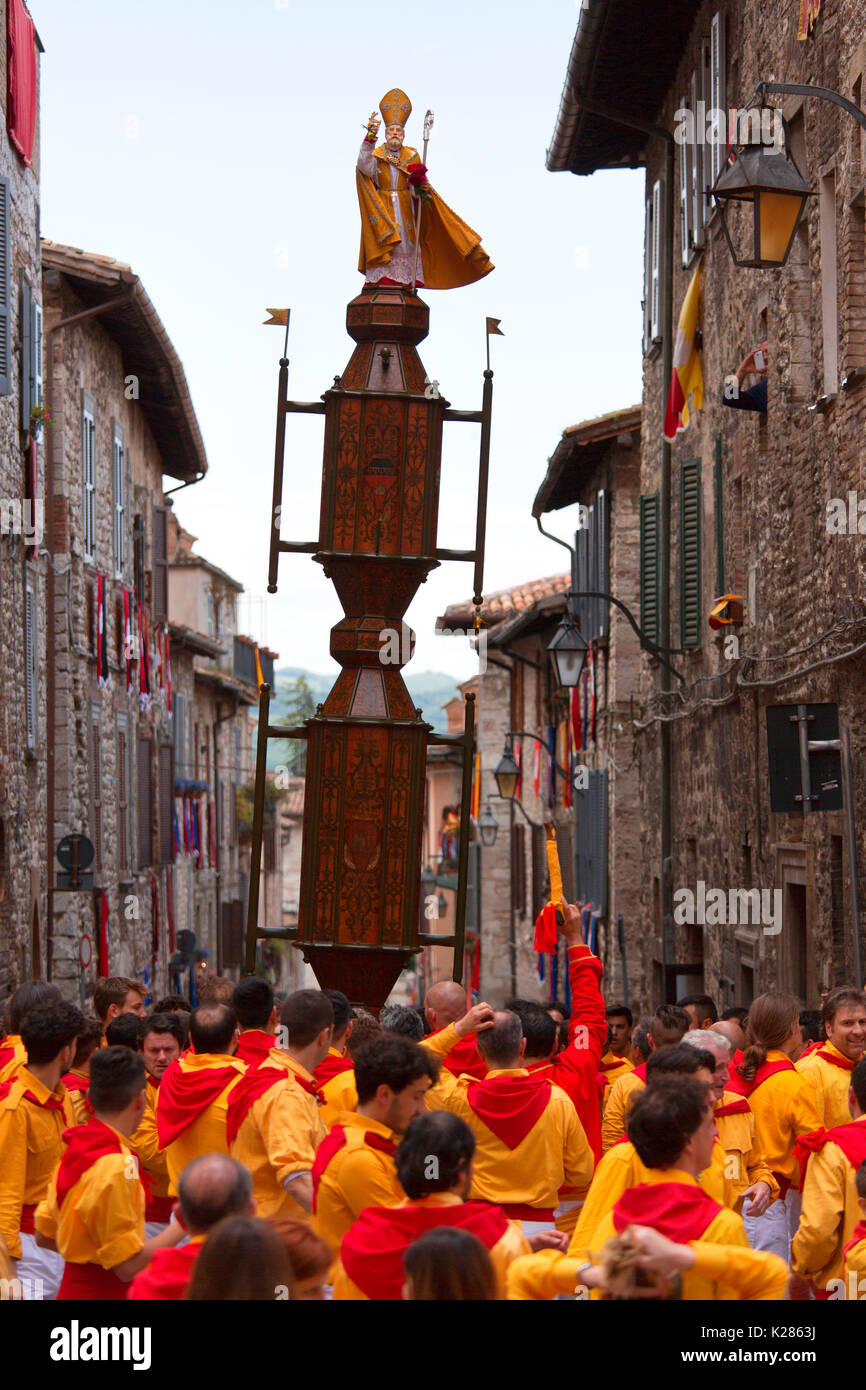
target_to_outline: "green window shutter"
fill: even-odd
[[[716,596],[720,597],[726,592],[725,577],[724,534],[724,500],[722,446],[722,435],[717,434],[715,444],[714,479],[716,546]]]
[[[640,497],[640,584],[641,626],[644,633],[650,640],[657,643],[659,639],[660,544],[659,494],[655,493]]]
[[[680,478],[680,637],[682,648],[701,646],[701,492],[700,459],[695,459],[682,462]]]

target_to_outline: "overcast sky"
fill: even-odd
[[[332,587],[309,557],[282,557],[279,594],[266,597],[275,397],[283,330],[261,327],[265,306],[292,306],[290,396],[315,399],[346,365],[353,346],[345,331],[345,306],[363,284],[356,268],[360,226],[353,170],[365,120],[387,89],[399,84],[414,102],[406,139],[419,147],[425,108],[436,113],[428,158],[431,182],[481,237],[497,269],[475,286],[428,294],[432,332],[419,349],[426,368],[455,408],[480,406],[486,315],[500,317],[506,337],[492,339],[495,382],[485,592],[566,569],[566,553],[539,535],[531,518],[531,502],[564,426],[639,401],[643,175],[608,171],[586,179],[544,170],[578,15],[575,0],[367,3],[338,4],[315,0],[32,0],[31,10],[46,50],[42,63],[42,230],[48,238],[127,261],[141,278],[184,363],[209,460],[207,479],[176,498],[178,518],[199,538],[198,550],[242,581],[252,602],[245,626],[278,650],[280,663],[337,673],[328,653],[329,628],[342,615]],[[472,598],[472,566],[447,563],[432,574],[408,612],[419,643],[411,668],[449,671],[462,680],[475,668],[465,640],[434,637],[434,620],[447,604]],[[320,488],[322,419],[290,417],[283,503],[283,537],[316,539]],[[478,427],[446,423],[438,541],[449,548],[471,545],[474,535]],[[565,536],[575,525],[571,511],[548,518],[547,525]]]

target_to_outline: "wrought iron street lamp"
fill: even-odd
[[[482,844],[487,847],[492,847],[495,843],[499,828],[498,823],[488,803],[485,808],[484,812],[478,820],[478,825]]]
[[[499,795],[503,800],[513,801],[516,794],[517,785],[520,775],[520,769],[513,756],[510,735],[506,735],[505,747],[503,755],[494,772]]]
[[[564,615],[548,649],[554,663],[558,683],[561,688],[573,688],[578,686],[582,675],[589,651],[588,645],[578,628],[571,606],[572,595],[569,594]]]
[[[814,196],[792,157],[772,146],[757,142],[746,145],[731,162],[725,164],[711,191],[718,207],[723,231],[736,266],[754,268],[778,268],[786,262],[807,197]]]

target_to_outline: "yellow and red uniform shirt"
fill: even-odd
[[[424,1094],[428,1110],[445,1109],[460,1116],[471,1127],[476,1139],[471,1197],[502,1206],[513,1219],[552,1220],[561,1187],[575,1188],[580,1197],[588,1188],[594,1169],[594,1155],[572,1102],[561,1088],[520,1068],[490,1070],[482,1083],[464,1075],[456,1079],[443,1067],[438,1082]],[[432,1050],[448,1045],[447,1030],[424,1043]]]
[[[209,1153],[228,1153],[226,1138],[226,1113],[231,1089],[246,1072],[245,1064],[235,1057],[225,1054],[195,1054],[190,1052],[170,1064],[161,1078],[156,1105],[157,1138],[159,1147],[165,1150],[171,1196],[177,1196],[177,1179],[188,1163],[198,1156]]]
[[[264,1062],[276,1044],[276,1038],[273,1033],[260,1029],[248,1029],[240,1033],[237,1046],[236,1056],[248,1067],[255,1067]]]
[[[851,1082],[851,1074],[856,1063],[847,1058],[830,1041],[825,1041],[800,1059],[796,1064],[797,1071],[806,1078],[813,1090],[820,1116],[820,1124],[829,1129],[846,1123],[850,1118],[848,1099]]]
[[[390,1207],[405,1201],[405,1194],[397,1179],[394,1157],[400,1137],[387,1126],[355,1112],[343,1112],[320,1146],[313,1169],[313,1224],[318,1233],[337,1254],[344,1235],[365,1207]]]
[[[757,1182],[764,1182],[770,1187],[772,1201],[779,1195],[779,1185],[764,1157],[759,1144],[755,1117],[746,1098],[726,1090],[715,1108],[715,1114],[718,1139],[714,1151],[714,1162],[717,1150],[722,1150],[725,1161],[723,1165],[725,1176],[735,1195],[734,1202],[727,1200],[701,1182],[702,1186],[725,1205],[736,1206],[745,1191]]]
[[[88,1074],[70,1070],[61,1078],[70,1098],[74,1114],[74,1121],[78,1124],[86,1124],[93,1112],[89,1104],[88,1094],[90,1078]]]
[[[812,1087],[782,1051],[771,1049],[767,1051],[765,1064],[757,1070],[753,1083],[746,1082],[736,1070],[742,1054],[735,1054],[730,1067],[729,1090],[748,1099],[755,1120],[758,1141],[766,1163],[778,1182],[783,1196],[789,1187],[798,1188],[800,1177],[799,1166],[793,1150],[796,1140],[820,1127],[820,1116]]]
[[[226,1138],[231,1156],[246,1166],[252,1177],[258,1215],[264,1218],[283,1217],[307,1220],[308,1214],[283,1184],[291,1174],[312,1172],[317,1147],[326,1136],[312,1074],[284,1052],[273,1048],[266,1063],[251,1071],[234,1087],[228,1103]]]
[[[695,1252],[695,1264],[688,1274],[692,1280],[725,1291],[717,1297],[750,1301],[783,1299],[789,1279],[789,1270],[784,1261],[774,1254],[737,1246],[713,1244],[701,1240],[690,1242]],[[544,1250],[512,1262],[507,1274],[507,1296],[509,1300],[551,1300],[561,1293],[572,1294],[579,1281],[578,1270],[585,1260],[562,1255],[553,1250]]]
[[[596,1079],[597,1089],[602,1112],[606,1104],[607,1096],[612,1085],[623,1075],[634,1069],[635,1063],[629,1057],[617,1055],[608,1050],[602,1057],[600,1061]]]
[[[127,1296],[131,1300],[164,1301],[183,1301],[193,1273],[195,1264],[205,1239],[204,1235],[191,1236],[186,1244],[173,1248],[157,1249],[150,1264],[138,1273],[131,1282]]]
[[[490,1255],[494,1267],[499,1299],[505,1299],[506,1273],[511,1262],[529,1252],[529,1246],[518,1226],[507,1219],[501,1209],[477,1202],[464,1202],[455,1194],[439,1193],[417,1201],[404,1200],[397,1206],[367,1208],[344,1237],[334,1279],[334,1301],[362,1300],[395,1301],[401,1300],[404,1282],[403,1257],[411,1244],[432,1229],[448,1226],[467,1230],[481,1240]]]
[[[677,1243],[707,1242],[711,1244],[749,1249],[742,1218],[715,1201],[702,1191],[694,1177],[683,1170],[672,1168],[667,1170],[649,1169],[642,1183],[624,1192],[596,1229],[588,1242],[594,1254],[600,1252],[608,1240],[631,1224],[649,1225]],[[697,1267],[682,1273],[682,1297],[684,1301],[734,1299],[740,1296],[732,1286],[721,1282],[719,1272],[701,1273]],[[593,1290],[591,1297],[599,1296]]]
[[[866,1159],[866,1116],[860,1116],[857,1120],[808,1136],[796,1151],[805,1164],[800,1223],[792,1244],[791,1267],[803,1278],[812,1282],[818,1290],[825,1290],[830,1280],[842,1276],[843,1252],[853,1237],[860,1213],[855,1183],[857,1169]]]
[[[605,1153],[615,1144],[626,1136],[627,1112],[635,1093],[646,1084],[646,1063],[627,1071],[620,1075],[607,1091],[602,1124],[602,1148]]]
[[[58,1298],[62,1300],[84,1298],[125,1300],[129,1285],[112,1273],[115,1267],[138,1254],[144,1243],[145,1190],[139,1175],[138,1161],[123,1134],[93,1116],[85,1126],[75,1126],[64,1135],[67,1147],[35,1216],[35,1229],[55,1243],[66,1264]]]
[[[353,1062],[331,1047],[326,1058],[314,1071],[314,1077],[322,1099],[321,1116],[326,1128],[330,1129],[343,1111],[351,1111],[357,1109],[357,1095]]]
[[[53,1093],[25,1067],[20,1067],[15,1076],[0,1085],[0,1234],[4,1235],[11,1257],[19,1258],[21,1254],[20,1232],[32,1233],[36,1205],[45,1197],[49,1182],[64,1152],[64,1132],[76,1123],[71,1101],[61,1081]]]
[[[147,1072],[145,1089],[146,1107],[141,1122],[127,1142],[137,1155],[142,1169],[148,1175],[145,1220],[149,1222],[167,1224],[170,1220],[175,1198],[171,1197],[166,1153],[160,1148],[157,1128],[156,1111],[159,1083],[151,1074]]]
[[[866,1275],[866,1221],[860,1220],[855,1226],[852,1237],[843,1252],[843,1279],[847,1288],[849,1281],[849,1275],[854,1274],[858,1276],[858,1297],[866,1291],[866,1283],[859,1276]]]
[[[8,1034],[0,1042],[0,1085],[14,1076],[21,1067],[27,1064],[27,1054],[20,1035]]]

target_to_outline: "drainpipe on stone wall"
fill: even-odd
[[[578,95],[577,103],[591,115],[663,140],[665,145],[664,208],[661,240],[663,255],[661,284],[662,308],[662,366],[661,423],[664,419],[673,363],[673,258],[675,143],[673,135],[662,127],[646,122],[602,104],[588,102]],[[671,795],[671,744],[669,723],[660,722],[660,838],[661,934],[663,976],[662,985],[663,996],[667,1001],[669,968],[673,963],[672,832]],[[662,438],[660,493],[660,550],[661,554],[659,648],[670,649],[670,542],[671,500],[671,444]],[[671,674],[662,664],[659,668],[659,685],[662,693],[671,689]]]

